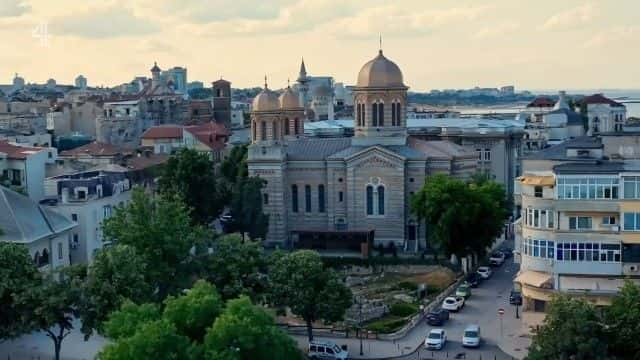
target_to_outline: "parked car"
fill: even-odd
[[[464,297],[465,299],[470,297],[471,295],[471,287],[465,284],[461,284],[456,290],[456,291],[455,295]]]
[[[464,304],[464,297],[454,297],[450,296],[450,297],[445,298],[442,304],[442,308],[449,311],[453,311],[456,312],[463,308]]]
[[[426,320],[429,325],[434,326],[441,326],[448,320],[450,316],[449,311],[443,308],[433,310],[426,315]]]
[[[513,249],[512,249],[508,247],[503,247],[498,250],[501,252],[505,255],[505,259],[508,259],[512,257],[513,255]]]
[[[479,347],[481,342],[480,331],[480,327],[477,325],[470,325],[465,328],[462,339],[462,345],[465,347]]]
[[[425,340],[425,348],[433,350],[441,350],[445,346],[447,338],[445,330],[441,329],[432,329],[427,336]]]
[[[486,279],[490,278],[492,274],[492,272],[490,268],[485,266],[482,266],[478,268],[476,272],[481,278]]]
[[[482,279],[477,273],[472,273],[468,274],[465,280],[465,283],[469,285],[472,288],[476,288],[479,284]]]
[[[497,252],[492,253],[489,260],[489,264],[492,266],[500,266],[504,263],[505,259],[505,254],[499,251],[495,251]]]
[[[343,349],[334,343],[330,341],[313,340],[309,343],[308,348],[308,357],[311,359],[326,360],[346,360],[348,357],[348,353],[346,349]]]
[[[519,291],[513,290],[510,293],[509,299],[509,303],[512,305],[522,305],[523,299],[522,300],[522,295]]]

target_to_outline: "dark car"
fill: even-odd
[[[509,297],[509,303],[512,305],[522,305],[523,300],[520,292],[515,290],[512,290]]]
[[[433,310],[426,315],[426,319],[428,324],[432,326],[440,326],[444,324],[449,318],[449,311],[445,309],[440,308],[440,309]]]
[[[508,259],[512,257],[513,255],[513,249],[507,247],[503,247],[498,250],[504,254],[506,259]]]
[[[471,273],[466,277],[465,282],[469,284],[470,287],[475,288],[478,286],[481,281],[482,280],[478,274],[474,272],[475,273]]]

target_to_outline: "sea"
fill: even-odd
[[[588,95],[601,93],[605,96],[622,103],[627,107],[627,117],[640,117],[640,89],[636,90],[610,89],[582,89],[580,90],[566,90],[568,95]],[[474,107],[461,106],[453,107],[454,110],[460,111],[463,115],[478,114],[516,114],[525,109],[527,103],[518,103],[516,104],[510,104],[490,106],[481,107],[473,106]],[[558,90],[540,90],[536,91],[531,92],[538,95],[558,95]]]

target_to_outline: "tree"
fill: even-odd
[[[228,301],[225,311],[218,317],[213,325],[207,332],[204,344],[205,359],[215,360],[232,359],[260,360],[301,359],[301,355],[295,343],[290,337],[277,327],[271,315],[260,308],[253,305],[247,296]]]
[[[216,285],[224,299],[230,299],[239,297],[241,295],[247,295],[254,299],[264,291],[264,285],[262,279],[261,272],[264,268],[266,264],[264,255],[260,244],[256,242],[250,241],[244,242],[236,233],[219,238],[215,243],[215,247],[213,255],[209,256],[206,261],[206,278]]]
[[[116,243],[133,247],[144,259],[146,264],[145,279],[157,290],[155,294],[157,300],[163,300],[167,294],[174,293],[189,286],[192,274],[190,269],[191,259],[190,250],[194,247],[198,248],[208,233],[200,226],[191,224],[188,209],[179,197],[166,195],[153,198],[141,189],[137,188],[133,190],[132,199],[126,207],[116,209],[114,215],[105,221],[103,225],[105,237],[112,240]]]
[[[234,231],[240,231],[244,240],[244,234],[246,231],[251,239],[265,239],[268,228],[268,215],[263,213],[263,201],[262,189],[265,185],[265,181],[257,176],[240,179],[234,187],[231,203],[231,212],[233,215],[233,220],[232,227]]]
[[[165,301],[166,306],[164,310],[163,317],[175,325],[176,329],[180,334],[188,337],[192,340],[198,342],[202,342],[207,328],[210,327],[221,312],[224,305],[222,300],[215,287],[203,280],[199,280],[185,295],[178,297],[168,297]]]
[[[27,248],[20,244],[4,242],[0,242],[0,286],[0,340],[13,338],[31,330],[30,324],[24,321],[22,314],[27,310],[20,305],[19,297],[32,287],[38,287],[41,281],[41,276],[28,252]]]
[[[140,327],[144,324],[160,319],[161,313],[159,305],[149,303],[138,305],[128,300],[121,305],[120,309],[108,315],[108,317],[103,326],[104,334],[111,339],[116,340],[127,338],[133,336]]]
[[[97,357],[102,360],[127,360],[131,359],[144,360],[149,360],[192,359],[192,347],[189,338],[177,333],[175,325],[167,320],[156,320],[151,322],[143,323],[139,328],[131,337],[123,338],[114,343],[108,344]]]
[[[416,217],[422,221],[426,222],[430,236],[442,251],[448,255],[454,254],[458,257],[463,257],[471,253],[483,255],[503,229],[503,224],[508,212],[506,199],[503,186],[490,180],[482,180],[480,184],[473,182],[469,183],[440,174],[431,177],[425,181],[423,188],[411,200],[411,210]]]
[[[149,300],[153,289],[145,278],[147,265],[142,257],[137,253],[135,248],[128,245],[118,244],[113,247],[104,249],[98,252],[88,270],[87,278],[83,286],[82,299],[79,310],[82,321],[82,330],[87,339],[95,329],[102,333],[102,324],[110,313],[120,308],[123,302],[127,299],[137,303],[141,303]]]
[[[338,321],[342,319],[346,310],[352,303],[352,295],[350,289],[343,284],[333,270],[325,268],[320,256],[316,251],[302,250],[277,258],[270,269],[270,290],[272,302],[277,306],[288,306],[294,314],[302,317],[306,322],[309,341],[313,340],[312,324],[317,320]]]
[[[237,181],[248,177],[248,168],[247,161],[248,145],[241,145],[233,147],[228,157],[224,159],[220,165],[220,173],[229,184],[236,184]]]
[[[159,193],[169,197],[178,194],[183,198],[186,205],[192,209],[191,215],[196,223],[204,225],[208,224],[220,214],[224,206],[215,176],[213,163],[206,154],[190,149],[185,148],[170,157],[159,180]]]
[[[564,295],[559,295],[550,302],[549,310],[543,324],[534,335],[527,359],[531,360],[562,359],[608,359],[607,342],[605,338],[604,327],[597,315],[595,307],[587,302]]]
[[[65,269],[43,281],[39,285],[28,289],[21,297],[20,302],[27,310],[23,315],[30,328],[43,331],[54,343],[55,359],[60,360],[60,352],[63,340],[69,335],[73,328],[73,319],[78,315],[77,308],[77,302],[81,294],[81,284],[83,280],[78,278],[77,274],[82,272],[71,267]]]
[[[640,344],[637,340],[640,329],[640,285],[636,285],[631,281],[626,281],[620,292],[613,300],[611,305],[606,311],[606,315],[608,342],[611,354],[623,359],[640,359]]]

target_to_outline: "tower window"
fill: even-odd
[[[297,185],[292,185],[291,188],[292,212],[297,213],[298,211],[298,189]]]
[[[266,123],[265,121],[261,121],[261,132],[260,136],[261,140],[266,140]]]
[[[338,200],[339,202],[343,202],[343,192],[341,191],[338,193],[339,197],[338,195]]]
[[[318,210],[320,213],[324,213],[325,211],[325,188],[322,184],[318,186]]]
[[[373,103],[372,106],[372,126],[377,127],[378,125],[378,105],[377,103]]]
[[[285,133],[285,135],[289,135],[290,133],[290,122],[288,118],[286,118],[284,123],[285,125],[285,129],[284,127]]]
[[[272,135],[272,139],[277,140],[275,139],[279,139],[278,126],[277,122],[273,122],[272,125],[272,129],[273,133]]]
[[[309,185],[305,185],[305,212],[309,213],[310,212],[312,211],[311,202],[311,186]]]
[[[384,105],[383,103],[379,103],[378,106],[378,126],[384,126]]]
[[[385,191],[384,186],[380,185],[377,190],[378,190],[378,215],[384,215],[385,213]]]

